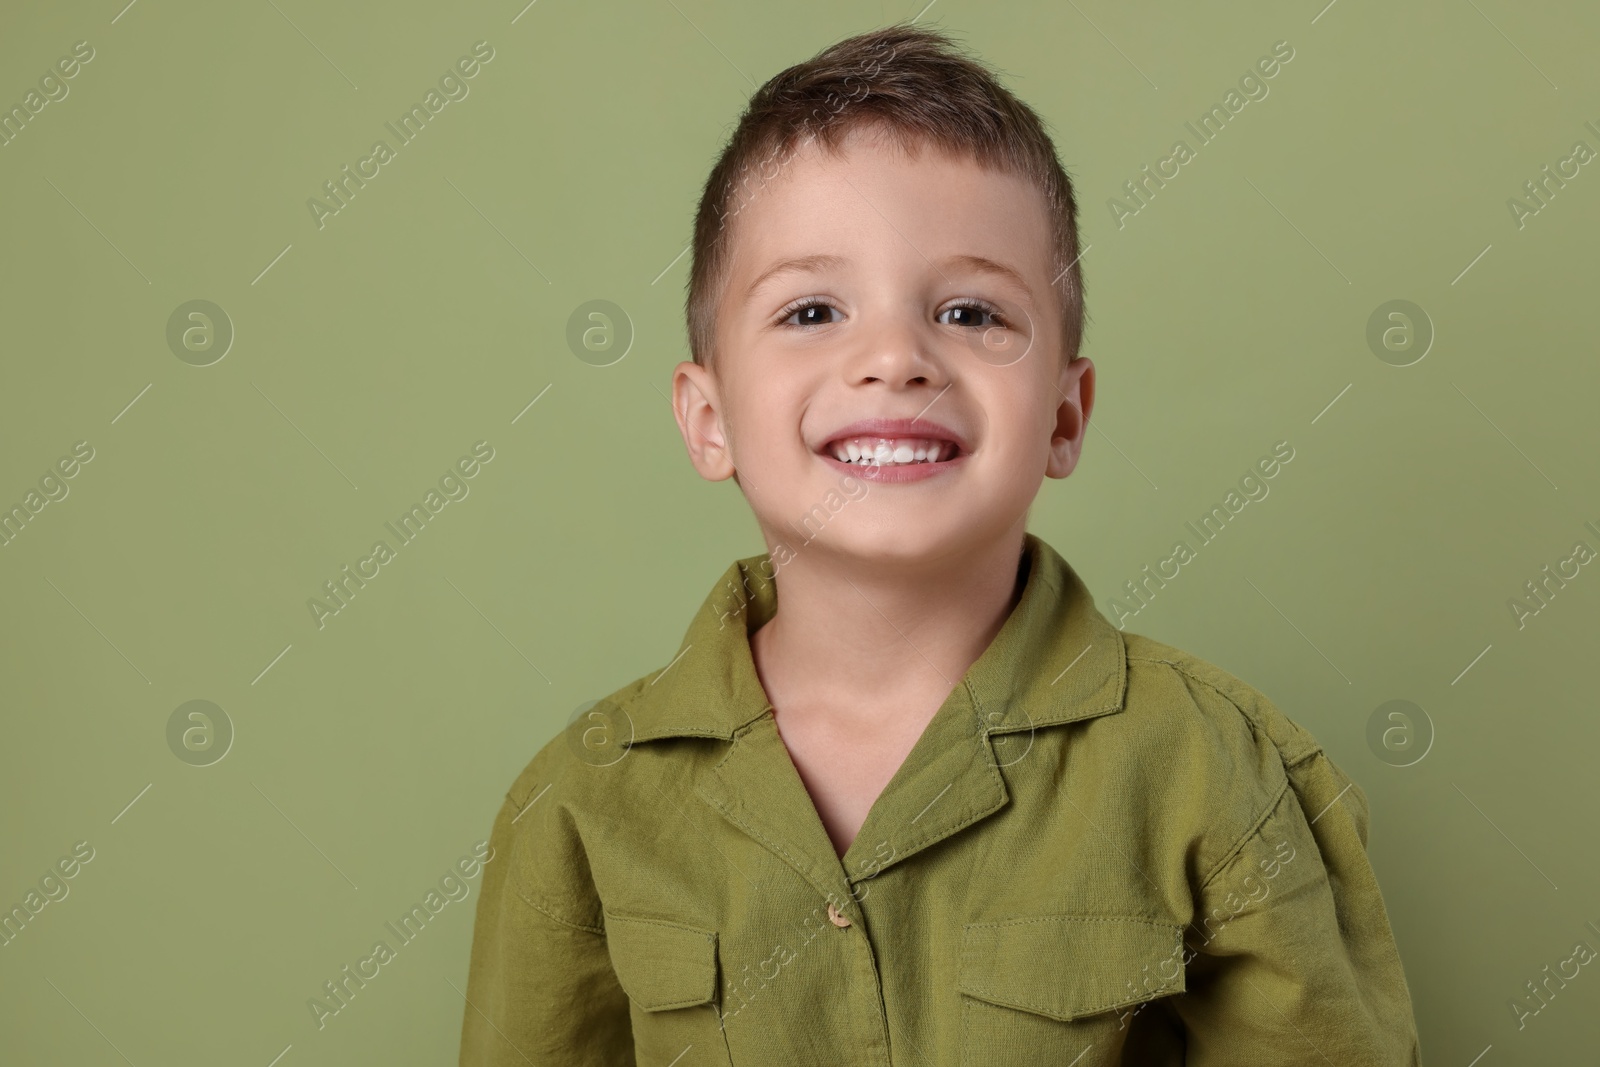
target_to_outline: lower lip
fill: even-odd
[[[885,465],[877,465],[842,462],[829,455],[819,454],[825,462],[840,472],[848,473],[864,481],[881,484],[893,484],[914,482],[931,478],[956,468],[966,460],[968,453],[962,453],[946,461]]]

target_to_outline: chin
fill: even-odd
[[[857,522],[846,528],[843,519],[807,541],[797,535],[786,542],[797,557],[802,559],[809,553],[827,554],[832,557],[886,567],[911,566],[946,556],[981,538],[975,531],[933,525],[908,518],[891,523]]]

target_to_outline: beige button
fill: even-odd
[[[842,928],[847,927],[851,925],[851,921],[840,913],[830,900],[827,910],[830,921],[836,926]]]

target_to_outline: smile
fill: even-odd
[[[929,438],[860,436],[840,439],[829,443],[825,448],[836,461],[861,466],[888,466],[939,463],[953,459],[960,450],[956,442]]]

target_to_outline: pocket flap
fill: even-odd
[[[1044,915],[965,925],[958,983],[961,993],[995,1004],[1069,1021],[1184,990],[1182,927],[1143,919],[1069,915]]]
[[[606,936],[613,969],[624,992],[644,1010],[655,1011],[686,1007],[713,1001],[716,993],[716,932],[659,919],[622,917],[608,913],[604,916]]]

